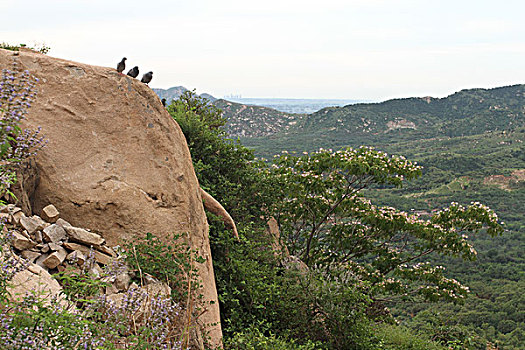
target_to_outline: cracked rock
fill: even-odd
[[[25,214],[24,216],[20,218],[20,225],[21,225],[23,229],[27,230],[29,234],[32,234],[38,230],[44,229],[41,227],[40,222],[36,220],[32,217],[25,217]]]
[[[22,259],[23,258],[31,262],[34,262],[41,254],[42,253],[32,251],[30,250],[25,250],[21,252]]]

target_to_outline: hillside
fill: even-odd
[[[453,137],[473,135],[502,130],[516,130],[525,125],[525,84],[491,89],[476,89],[464,90],[441,99],[431,97],[398,99],[377,103],[358,104],[341,107],[326,108],[310,115],[285,133],[273,135],[271,143],[266,143],[264,139],[246,138],[244,143],[254,147],[266,155],[278,152],[282,149],[295,150],[310,150],[322,147],[330,147],[368,145],[377,146],[395,142],[445,137]]]
[[[219,108],[223,111],[223,116],[229,121],[224,130],[232,137],[264,137],[286,131],[295,126],[298,122],[304,118],[305,114],[286,113],[271,108],[234,102],[223,99],[218,99],[207,93],[204,93],[199,96],[207,99],[215,106]],[[189,90],[182,86],[178,86],[167,89],[152,89],[161,99],[164,98],[169,102],[177,99],[185,92]]]
[[[506,223],[506,231],[501,237],[490,239],[484,235],[471,238],[478,252],[478,260],[472,264],[457,258],[448,258],[443,264],[454,278],[468,283],[473,291],[463,306],[450,303],[434,304],[391,304],[394,314],[406,324],[418,329],[446,327],[460,333],[470,330],[505,349],[523,349],[524,320],[518,311],[525,309],[525,301],[518,291],[523,289],[525,265],[523,256],[525,236],[525,218],[522,213],[525,206],[525,84],[498,88],[464,90],[444,98],[411,98],[391,100],[380,103],[352,105],[338,108],[326,108],[304,118],[295,126],[286,131],[263,138],[242,138],[243,142],[254,149],[258,155],[268,158],[283,150],[302,152],[322,148],[368,145],[393,154],[400,154],[423,165],[423,176],[399,189],[378,188],[365,192],[374,202],[429,216],[434,208],[441,208],[452,202],[466,203],[478,201],[494,209]]]
[[[285,132],[299,123],[304,118],[305,114],[297,114],[281,112],[271,108],[244,104],[228,101],[220,98],[212,103],[223,111],[223,116],[229,121],[225,127],[228,134],[232,137],[264,137],[281,132]]]

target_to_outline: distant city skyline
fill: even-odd
[[[525,83],[525,2],[516,0],[489,1],[457,0],[428,1],[422,0],[326,0],[322,2],[310,0],[287,0],[244,1],[238,0],[179,2],[160,0],[141,1],[63,0],[0,0],[1,19],[0,42],[35,44],[44,44],[51,47],[50,56],[96,65],[115,67],[123,56],[127,57],[128,68],[138,65],[142,73],[152,70],[154,74],[150,86],[164,89],[179,85],[218,97],[230,94],[262,98],[351,99],[380,101],[394,98],[418,96],[444,97],[465,88],[486,88]]]

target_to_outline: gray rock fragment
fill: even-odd
[[[71,242],[64,242],[63,246],[68,249],[71,250],[77,250],[81,252],[87,257],[89,256],[90,252],[90,248],[87,247],[83,245]],[[95,261],[100,263],[104,265],[108,265],[112,262],[112,257],[108,255],[102,253],[94,249],[93,250],[92,254],[94,255]]]
[[[128,273],[123,273],[121,274],[120,274],[115,277],[115,281],[113,282],[114,286],[119,290],[117,291],[126,291],[129,287],[131,280],[131,278]]]
[[[20,218],[20,224],[23,229],[27,230],[29,234],[32,234],[38,230],[45,228],[40,225],[40,222],[36,220],[32,217],[26,217],[24,216]]]
[[[57,242],[65,239],[67,234],[63,227],[57,224],[52,224],[44,229],[43,232],[43,237],[44,241],[56,243]]]

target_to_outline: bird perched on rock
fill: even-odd
[[[166,98],[163,98],[161,101],[163,106],[165,107],[166,105]]]
[[[139,69],[138,66],[136,66],[134,67],[128,71],[127,75],[132,77],[135,78],[137,77],[139,73]]]
[[[154,73],[150,71],[150,72],[147,73],[143,75],[142,80],[141,78],[141,82],[146,83],[144,84],[148,84],[152,79],[152,74]]]
[[[128,59],[125,57],[123,58],[122,59],[119,63],[118,62],[117,69],[118,73],[122,74],[123,70],[124,72],[125,66],[125,61]]]

